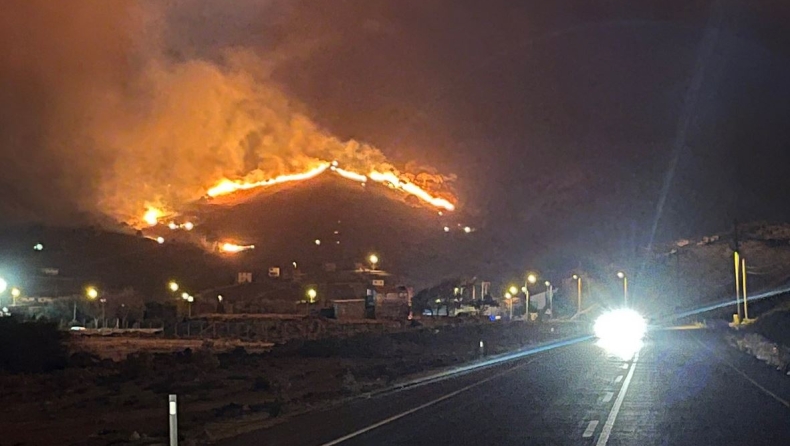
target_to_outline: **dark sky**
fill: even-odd
[[[464,212],[472,213],[486,245],[516,266],[537,258],[559,258],[565,264],[579,252],[634,263],[633,254],[650,243],[663,189],[667,197],[656,226],[655,242],[708,234],[728,228],[733,220],[790,219],[787,202],[790,131],[790,32],[786,28],[790,7],[779,1],[599,1],[355,0],[335,1],[171,0],[156,19],[145,22],[140,31],[156,22],[157,44],[165,58],[177,60],[209,60],[220,63],[227,48],[245,48],[270,63],[268,77],[314,122],[340,138],[371,142],[396,163],[415,161],[458,176],[455,184]],[[6,137],[1,153],[16,170],[25,162],[19,143]],[[14,128],[13,109],[6,98],[0,128]],[[33,174],[20,181],[47,182]],[[133,39],[133,48],[145,44]]]

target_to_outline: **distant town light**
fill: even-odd
[[[509,291],[511,295],[513,295],[517,294],[518,290],[519,289],[515,286],[510,286]]]
[[[510,292],[506,292],[508,293],[505,293],[505,297],[506,299],[510,299],[512,298],[512,294]]]
[[[311,288],[307,290],[307,295],[309,299],[309,303],[314,303],[317,295],[316,289]]]
[[[547,287],[551,286],[550,282],[549,281],[545,281],[544,284]]]
[[[183,224],[184,228],[185,229],[188,231],[190,231],[194,228],[194,224],[191,222],[187,222]]]
[[[182,299],[187,300],[189,298],[189,294],[185,292],[184,291],[181,295]]]
[[[469,226],[465,226],[463,229],[465,233],[469,233],[473,231],[472,230]]]
[[[445,231],[443,232],[449,232],[450,230],[451,229],[447,226],[444,226],[443,230]]]
[[[156,240],[158,244],[162,244],[166,241],[165,240],[164,238],[160,236],[159,238],[158,236]]]
[[[617,277],[621,279],[625,278],[625,273],[621,271],[618,271],[617,273]]]
[[[174,230],[178,228],[178,226],[175,222],[171,222],[168,224],[168,228],[172,230]]]
[[[217,298],[219,302],[222,302],[223,298],[223,296],[222,295],[218,295]]]
[[[20,296],[21,294],[21,292],[19,288],[14,287],[13,289],[12,287],[10,294],[11,292],[12,297],[14,297],[15,298]]]
[[[44,245],[40,243],[38,243],[34,245],[33,249],[36,251],[42,251],[44,249]]]
[[[89,299],[96,299],[98,296],[98,290],[94,287],[88,287],[86,290],[86,294]]]
[[[321,240],[320,239],[316,239],[314,243],[317,245],[320,245],[321,244]]]
[[[376,254],[372,254],[369,256],[369,260],[373,267],[375,268],[375,267],[379,261],[379,259],[377,255]]]
[[[168,284],[168,288],[173,292],[174,292],[178,291],[179,287],[178,283],[174,281],[170,281]]]
[[[537,276],[534,274],[529,274],[527,277],[527,281],[532,284],[535,284],[537,281]]]

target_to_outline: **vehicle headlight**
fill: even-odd
[[[642,340],[646,332],[647,326],[645,319],[636,311],[629,309],[616,309],[602,315],[596,320],[593,328],[595,335],[598,339],[598,344],[609,352],[625,359],[629,359],[642,347]]]

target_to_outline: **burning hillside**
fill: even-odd
[[[179,13],[174,2],[66,2],[34,1],[20,3],[3,15],[1,42],[16,42],[3,46],[4,85],[18,93],[3,107],[22,122],[36,122],[36,132],[21,125],[9,127],[8,141],[14,141],[14,158],[7,160],[10,184],[31,197],[16,197],[12,206],[20,218],[57,219],[52,213],[106,215],[136,227],[150,226],[180,212],[202,198],[305,179],[331,169],[343,177],[358,182],[378,182],[411,195],[439,209],[453,209],[455,200],[445,185],[450,178],[426,168],[398,170],[377,147],[352,139],[344,141],[322,128],[297,101],[271,79],[279,61],[288,59],[288,51],[281,48],[231,47],[201,51],[172,36],[170,17]],[[35,183],[25,188],[32,165],[41,176],[49,178],[56,187],[38,188]],[[29,104],[48,104],[45,113]],[[26,38],[30,29],[41,30],[33,38]],[[19,87],[25,81],[32,87]]]

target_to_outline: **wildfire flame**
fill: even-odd
[[[164,215],[164,211],[160,209],[152,207],[149,207],[146,211],[143,217],[144,222],[151,226],[155,226],[158,224],[158,220]]]
[[[253,245],[240,245],[232,243],[227,242],[221,244],[219,248],[222,252],[229,253],[237,253],[243,251],[254,249],[256,247]]]
[[[208,196],[213,197],[225,195],[242,190],[264,187],[287,182],[304,180],[312,178],[324,172],[330,165],[330,163],[321,163],[320,165],[302,173],[286,175],[282,175],[271,179],[255,182],[232,181],[225,179],[207,191]]]
[[[234,181],[224,179],[215,186],[208,190],[207,195],[213,197],[230,194],[242,190],[265,187],[288,182],[306,180],[317,176],[329,169],[342,177],[364,184],[368,179],[412,195],[433,206],[450,211],[455,210],[455,205],[446,199],[434,196],[422,188],[411,182],[402,180],[395,173],[373,170],[367,175],[338,167],[337,162],[332,162],[323,162],[316,167],[302,173],[283,175],[270,179],[256,182]]]

